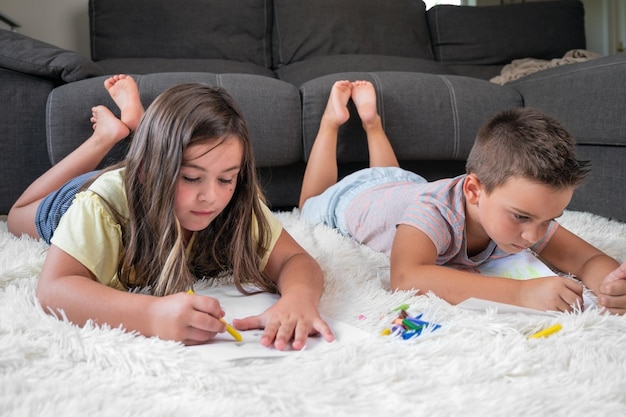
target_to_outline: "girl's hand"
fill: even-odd
[[[151,320],[151,334],[163,339],[179,341],[187,345],[194,345],[203,344],[214,338],[216,334],[226,331],[225,325],[219,320],[224,314],[217,299],[185,293],[179,293],[163,297],[155,297],[152,307],[146,316]]]
[[[335,339],[329,326],[321,317],[315,305],[282,296],[275,304],[260,315],[233,320],[233,324],[238,330],[264,329],[260,342],[264,346],[268,347],[273,344],[276,349],[281,350],[286,349],[292,340],[291,346],[295,351],[305,348],[307,337],[316,334],[321,334],[328,343]]]
[[[614,314],[626,314],[626,262],[623,262],[618,268],[607,275],[599,286],[599,290],[597,302],[599,307],[604,308]]]
[[[521,286],[520,297],[520,305],[531,308],[544,311],[572,311],[574,306],[578,306],[583,307],[583,286],[579,283],[571,279],[562,277],[554,276],[524,280],[519,282]]]

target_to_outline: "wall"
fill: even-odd
[[[0,12],[7,16],[21,25],[18,32],[63,48],[79,52],[88,57],[90,56],[88,14],[88,0],[0,0]],[[0,23],[0,29],[10,29],[5,25]]]
[[[0,0],[0,11],[22,25],[19,32],[49,43],[90,56],[88,14],[87,15],[88,0]],[[620,43],[626,44],[626,2],[622,0],[583,0],[586,12],[587,49],[606,55],[618,52]],[[463,4],[490,5],[499,5],[501,0],[465,0]],[[502,0],[505,3],[521,2],[523,0]],[[7,28],[0,23],[0,27]]]

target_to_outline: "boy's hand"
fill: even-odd
[[[614,314],[626,314],[626,262],[623,262],[618,268],[607,275],[603,280],[599,287],[599,292],[597,295],[598,306],[607,310]]]
[[[572,311],[575,306],[583,307],[583,286],[579,283],[573,280],[562,277],[554,276],[524,280],[519,282],[521,286],[520,297],[521,305],[527,307],[545,311]]]
[[[315,305],[296,300],[290,300],[284,295],[273,305],[260,315],[233,320],[234,327],[240,330],[264,329],[260,342],[264,346],[268,347],[274,344],[275,349],[284,350],[293,339],[291,346],[295,350],[300,350],[305,347],[307,337],[316,334],[321,334],[327,342],[333,341],[334,337],[329,326],[321,317]]]

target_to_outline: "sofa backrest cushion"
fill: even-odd
[[[306,59],[310,57],[343,54],[356,54],[387,55],[405,57],[433,59],[427,25],[425,6],[422,0],[274,0],[274,16],[272,37],[274,68]]]
[[[92,60],[97,61],[110,58],[156,58],[227,59],[236,61],[249,62],[266,67],[271,67],[271,0],[187,0],[183,2],[171,1],[137,0],[89,0],[89,7],[91,50]]]
[[[427,15],[433,51],[436,60],[448,64],[458,63],[487,65],[492,64],[506,64],[515,59],[531,57],[541,59],[561,58],[569,49],[584,49],[586,46],[583,4],[577,0],[560,0],[558,1],[532,2],[499,6],[461,6],[439,5],[428,10]]]

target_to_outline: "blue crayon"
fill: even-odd
[[[421,327],[420,329],[414,330],[406,330],[406,331],[402,333],[402,338],[405,340],[412,339],[410,338],[416,337],[420,335],[422,331]]]

